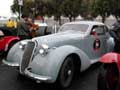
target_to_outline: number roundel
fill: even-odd
[[[100,40],[98,39],[97,38],[94,42],[93,46],[94,50],[99,50],[100,48]]]

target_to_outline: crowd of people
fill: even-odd
[[[4,27],[0,27],[0,29],[4,30],[8,30],[14,33],[14,35],[15,35],[19,36],[21,40],[23,39],[27,39],[35,37],[36,33],[36,30],[38,30],[38,25],[36,25],[33,23],[31,18],[26,15],[22,15],[19,21],[14,20],[10,19],[7,21]]]

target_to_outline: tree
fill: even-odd
[[[44,16],[45,12],[44,13],[45,9],[44,11],[45,7],[45,4],[46,0],[23,0],[22,13],[21,11],[22,15],[24,13],[30,15],[34,13],[34,14],[38,14],[42,16]],[[14,0],[13,5],[11,7],[12,12],[15,13],[19,13],[19,8],[18,1],[16,0]]]
[[[102,22],[104,22],[107,15],[108,16],[110,13],[110,8],[109,1],[111,0],[94,0],[93,4],[92,5],[92,9],[91,10],[93,15],[95,16],[99,14],[102,16]]]
[[[71,22],[73,17],[75,20],[75,17],[79,15],[81,10],[81,1],[83,0],[64,0],[64,1],[61,6],[61,8],[63,15],[69,17],[69,18]]]
[[[81,7],[81,15],[86,19],[91,19],[93,18],[88,16],[91,16],[91,5],[93,2],[93,0],[82,0]]]
[[[111,0],[109,1],[110,9],[111,14],[115,15],[117,19],[118,16],[120,16],[120,7],[119,3],[120,5],[120,0]]]

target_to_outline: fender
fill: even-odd
[[[10,35],[8,39],[6,39],[6,43],[9,45],[12,41],[17,40],[19,41],[21,39],[19,37],[11,36]]]
[[[63,46],[62,46],[52,50],[51,49],[47,56],[42,57],[40,54],[38,54],[34,57],[33,61],[30,65],[31,69],[32,67],[33,72],[38,73],[39,73],[39,75],[51,76],[53,78],[53,82],[56,80],[59,73],[61,67],[66,57],[72,54],[77,54],[79,56],[81,64],[81,68],[80,66],[81,71],[82,71],[89,67],[90,65],[91,64],[89,59],[87,55],[81,50],[73,46],[67,45]]]
[[[5,47],[5,51],[9,50],[8,49],[9,44],[14,41],[19,41],[21,39],[19,37],[13,36],[9,36],[5,38],[5,43],[6,41]]]
[[[9,50],[8,54],[6,58],[6,59],[1,60],[4,62],[2,63],[6,63],[4,64],[11,66],[19,66],[20,60],[22,59],[23,53],[23,49],[22,51],[19,47],[19,43],[22,41],[24,41],[28,42],[30,40],[22,40],[18,42],[10,49],[10,52]]]
[[[111,53],[108,53],[102,56],[99,61],[102,63],[107,64],[114,63],[118,64],[117,65],[120,72],[120,54],[113,52],[109,52]]]

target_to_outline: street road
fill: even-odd
[[[19,76],[18,71],[18,69],[14,67],[10,67],[5,65],[1,63],[0,64],[0,90],[57,90],[57,88],[52,84],[48,84],[42,83],[38,84],[34,81],[33,81],[30,79],[23,77]],[[74,80],[71,86],[72,87],[70,87],[67,89],[65,90],[97,90],[97,73],[100,66],[100,64],[98,63],[93,65],[89,68],[89,69],[82,73],[77,80]]]

